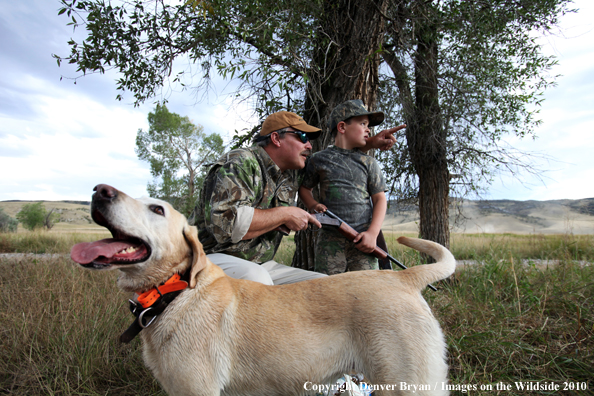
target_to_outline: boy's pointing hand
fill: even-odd
[[[407,127],[403,124],[386,130],[383,130],[374,136],[368,139],[368,143],[369,149],[379,149],[383,151],[391,149],[395,143],[397,139],[392,135],[396,132]]]

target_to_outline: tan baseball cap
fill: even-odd
[[[272,114],[265,119],[260,132],[260,136],[266,136],[273,132],[284,128],[291,127],[299,131],[307,133],[310,140],[316,139],[321,134],[321,129],[308,125],[301,117],[294,113],[286,111],[281,111]]]

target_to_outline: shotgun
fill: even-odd
[[[353,241],[359,233],[336,215],[329,210],[324,211],[326,212],[313,214],[322,225],[329,225],[338,227],[338,231],[349,241]],[[408,269],[405,265],[401,263],[384,250],[377,246],[376,246],[373,252],[371,253],[379,259],[383,259],[387,258],[398,266],[403,269]],[[438,290],[432,285],[427,286],[436,292]]]

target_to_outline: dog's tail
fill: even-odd
[[[420,290],[432,283],[446,278],[455,272],[456,264],[456,260],[449,250],[437,243],[431,241],[420,239],[404,237],[400,237],[397,239],[399,243],[412,248],[423,253],[427,254],[435,259],[436,263],[412,267],[400,272],[402,275],[406,276],[408,282]]]

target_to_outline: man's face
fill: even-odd
[[[281,142],[282,157],[283,161],[283,166],[279,166],[282,170],[291,169],[301,169],[305,167],[306,159],[311,153],[312,146],[308,139],[304,144],[300,136],[301,132],[291,128],[287,128],[291,131],[297,132],[298,134],[287,132]]]

